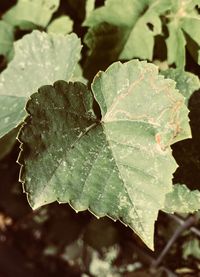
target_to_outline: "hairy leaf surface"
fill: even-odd
[[[120,39],[116,42],[115,49],[120,48],[120,53],[116,52],[115,60],[118,59],[130,59],[134,57],[152,60],[153,56],[155,36],[160,35],[166,40],[167,50],[167,59],[169,64],[174,64],[179,68],[184,68],[185,64],[185,58],[186,46],[199,63],[200,31],[200,16],[196,8],[199,1],[193,0],[189,1],[177,0],[144,0],[140,1],[134,0],[106,0],[105,5],[92,11],[83,24],[89,27],[89,32],[86,36],[85,41],[89,47],[93,52],[96,51],[94,44],[90,38],[93,32],[93,41],[98,41],[103,38],[99,37],[99,33],[98,29],[102,30],[102,24],[106,23],[121,29],[122,34]],[[192,42],[196,44],[195,51],[191,45]],[[112,36],[114,35],[107,30],[107,36]]]
[[[47,84],[51,84],[57,80],[62,79],[68,81],[72,76],[80,56],[81,45],[79,40],[75,34],[72,34],[67,36],[42,33],[38,31],[35,31],[15,43],[15,56],[8,66],[2,73],[0,76],[0,137],[1,137],[10,131],[20,123],[26,114],[24,109],[25,103],[31,94],[37,91],[38,87]]]
[[[92,85],[92,90],[101,110],[102,118],[100,122],[95,117],[92,111],[92,95],[82,83],[67,83],[63,81],[58,81],[52,86],[45,86],[32,96],[27,105],[27,110],[30,115],[27,119],[19,137],[23,150],[20,157],[20,162],[22,166],[21,178],[30,203],[34,209],[56,200],[62,203],[69,202],[75,210],[80,211],[88,209],[97,216],[103,216],[107,215],[114,219],[118,219],[132,228],[150,248],[153,248],[153,241],[154,225],[159,209],[164,209],[165,195],[172,190],[172,174],[176,168],[176,164],[172,156],[170,146],[173,142],[188,137],[190,133],[187,116],[188,111],[184,103],[184,98],[175,88],[175,82],[158,75],[158,69],[152,64],[135,60],[123,64],[115,63],[105,72],[98,73]]]

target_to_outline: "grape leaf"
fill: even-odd
[[[1,137],[13,129],[22,121],[26,114],[24,109],[26,101],[31,94],[37,91],[38,87],[47,84],[51,84],[59,79],[68,80],[73,77],[74,70],[80,57],[80,53],[81,47],[80,42],[76,35],[72,34],[67,36],[42,33],[38,31],[33,31],[30,35],[26,35],[20,40],[15,43],[15,56],[8,66],[2,73],[0,76],[0,137]]]
[[[1,20],[0,21],[0,55],[6,56],[5,57],[9,60],[12,54],[13,43],[14,39],[14,34],[13,27],[8,24],[5,22]]]
[[[55,19],[49,24],[47,28],[47,32],[50,33],[64,34],[65,35],[71,32],[72,32],[73,28],[73,21],[69,18],[71,17],[65,16],[60,16],[60,17]]]
[[[105,2],[105,6],[98,8],[90,13],[89,17],[84,21],[84,25],[92,28],[105,22],[112,25],[119,27],[123,30],[123,36],[120,38],[123,42],[123,47],[119,55],[119,59],[130,59],[134,57],[152,60],[153,55],[154,41],[155,36],[162,33],[160,15],[170,8],[171,4],[169,0],[160,1],[154,0],[146,0],[142,1],[132,0],[108,0]],[[90,47],[92,46],[89,44],[87,45]]]
[[[166,196],[165,203],[165,207],[163,210],[168,213],[193,213],[199,210],[200,208],[200,191],[198,190],[191,190],[184,185],[177,184],[173,186],[173,191],[168,193]]]
[[[169,78],[175,81],[176,81],[176,87],[182,94],[185,98],[186,100],[186,104],[188,104],[188,102],[192,94],[196,91],[200,89],[200,81],[198,77],[190,72],[187,72],[181,69],[175,69],[171,68],[160,72],[165,78]]]
[[[170,145],[176,141],[190,136],[190,130],[187,115],[188,111],[184,103],[184,98],[175,88],[175,82],[158,75],[158,70],[155,65],[135,60],[123,64],[115,63],[108,68],[106,72],[100,72],[93,81],[92,90],[101,110],[102,117],[101,122],[96,118],[92,109],[92,97],[86,86],[80,83],[67,83],[63,81],[58,81],[52,86],[45,86],[39,89],[38,93],[32,95],[27,105],[27,110],[30,115],[21,130],[19,137],[22,150],[19,161],[22,165],[21,179],[30,204],[34,209],[56,200],[62,203],[68,202],[75,210],[80,211],[88,209],[98,217],[107,215],[113,219],[118,219],[132,228],[143,240],[153,250],[153,241],[154,225],[159,209],[164,209],[165,195],[172,190],[172,175],[177,166],[171,154]]]
[[[168,60],[169,64],[175,63],[178,68],[184,68],[185,64],[185,52],[186,40],[185,33],[190,37],[197,43],[198,47],[200,47],[200,35],[199,31],[200,27],[200,16],[196,10],[196,6],[198,1],[194,0],[188,1],[175,0],[171,1],[172,5],[170,12],[167,16],[169,22],[167,26],[169,32],[169,36],[166,41],[167,45],[168,56]]]
[[[17,4],[14,6],[3,15],[3,19],[13,26],[17,26],[21,28],[26,30],[29,29],[34,29],[36,25],[37,26],[46,27],[46,26],[49,22],[51,18],[53,13],[57,10],[60,1],[58,0],[33,0],[35,1],[29,0],[18,0]]]

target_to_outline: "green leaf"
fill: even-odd
[[[61,34],[65,35],[71,32],[72,32],[73,28],[73,21],[69,18],[71,17],[65,16],[60,16],[60,17],[55,19],[48,25],[47,30],[48,33],[54,33]]]
[[[92,11],[95,9],[95,1],[97,0],[86,0],[86,4],[85,11],[86,14],[85,19],[87,19]]]
[[[200,208],[200,191],[198,190],[194,190],[192,191],[189,189],[184,185],[177,184],[173,186],[173,191],[167,194],[166,196],[165,203],[165,207],[163,210],[168,213],[193,213],[199,210]]]
[[[179,27],[178,29],[177,26],[176,22],[172,22],[168,24],[169,36],[166,41],[167,47],[167,49],[168,63],[171,64],[175,63],[178,68],[184,68],[185,66],[185,50],[186,40],[182,31]]]
[[[171,152],[170,145],[176,141],[190,136],[190,131],[187,115],[188,111],[184,103],[184,98],[175,88],[175,82],[158,75],[158,68],[152,64],[134,60],[124,64],[115,63],[104,72],[98,73],[92,85],[92,90],[101,110],[102,118],[100,122],[95,117],[92,111],[92,95],[82,83],[69,84],[63,81],[56,82],[53,86],[47,86],[40,88],[38,93],[32,96],[27,105],[27,110],[30,115],[26,120],[19,137],[23,149],[19,160],[22,165],[21,178],[30,203],[34,209],[56,200],[62,203],[68,202],[77,212],[88,209],[98,217],[107,215],[113,219],[118,219],[132,228],[143,240],[153,250],[153,241],[154,225],[159,209],[164,209],[165,195],[172,190],[172,174],[176,168],[176,164]]]
[[[90,47],[89,58],[86,59],[86,63],[84,65],[84,74],[88,79],[92,81],[92,80],[95,75],[99,70],[99,69],[104,70],[112,63],[117,60],[123,47],[123,30],[115,26],[110,25],[106,23],[102,23],[90,29],[89,30],[84,38],[84,43]]]
[[[186,261],[190,255],[191,256],[193,256],[191,257],[198,259],[199,261],[200,257],[200,241],[198,239],[194,238],[187,241],[183,244],[183,257]]]
[[[30,35],[26,35],[20,40],[15,43],[15,56],[8,66],[2,73],[0,76],[0,137],[4,136],[7,133],[20,124],[26,114],[24,109],[26,101],[31,94],[37,91],[38,87],[47,84],[51,84],[57,80],[62,79],[68,81],[73,75],[75,68],[80,57],[80,53],[81,47],[80,42],[76,35],[72,34],[67,36],[52,34],[49,35],[38,31],[33,31]]]
[[[182,94],[184,96],[186,100],[186,104],[188,104],[188,102],[192,94],[196,91],[200,89],[200,82],[199,77],[189,72],[187,72],[181,69],[176,69],[170,68],[170,69],[159,72],[166,77],[164,78],[169,78],[175,81],[176,83],[176,87]]]
[[[187,47],[189,51],[198,51],[200,46],[200,16],[196,10],[197,1],[167,0],[157,1],[159,0],[144,0],[140,1],[134,0],[106,0],[105,5],[92,11],[83,24],[89,27],[90,34],[93,32],[94,37],[92,41],[100,39],[95,35],[97,27],[101,28],[101,25],[106,23],[121,29],[122,34],[121,38],[117,43],[123,45],[118,56],[116,56],[116,59],[130,59],[134,57],[136,58],[153,60],[154,41],[156,35],[164,35],[163,38],[166,39],[168,64],[174,64],[179,68],[184,68],[185,64],[185,48]],[[197,45],[197,50],[192,50],[191,42],[190,37]],[[89,43],[91,39],[88,41],[86,38],[87,45],[94,51],[93,46]],[[192,53],[192,56],[199,56],[195,53]],[[108,29],[107,36],[111,35]],[[94,29],[95,27],[95,31],[90,31]]]
[[[200,49],[198,52],[198,63],[200,66]]]
[[[88,80],[83,77],[83,74],[81,66],[78,64],[77,65],[74,71],[73,75],[70,79],[71,82],[80,82],[86,85],[88,82]]]
[[[99,8],[90,13],[90,16],[84,21],[84,26],[94,27],[105,22],[120,28],[123,30],[123,37],[120,38],[123,42],[123,48],[119,56],[120,59],[130,59],[136,57],[143,59],[147,59],[152,60],[153,55],[154,41],[155,36],[162,33],[161,30],[161,24],[160,15],[165,11],[169,9],[170,5],[170,1],[166,0],[162,1],[150,0],[137,1],[137,0],[108,0],[105,2],[105,6]]]
[[[27,97],[11,95],[2,95],[0,94],[0,104],[1,102],[0,109],[0,138],[9,133],[13,129],[21,123],[24,118],[26,114],[25,109],[24,109],[27,99]],[[4,91],[0,89],[0,93],[4,93],[2,92]],[[1,79],[0,77],[0,81],[1,83]]]
[[[0,21],[0,55],[2,55],[10,59],[10,58],[12,54],[13,44],[14,38],[14,34],[13,27],[8,24],[5,22],[1,20]]]
[[[57,10],[60,1],[58,0],[33,0],[35,1],[29,0],[18,0],[17,4],[14,6],[4,14],[3,19],[12,25],[20,27],[22,29],[34,29],[36,25],[37,26],[46,27],[49,22],[51,18],[53,13]]]
[[[178,68],[184,68],[185,64],[185,50],[186,42],[185,33],[195,41],[200,48],[200,35],[199,31],[200,27],[200,16],[196,9],[197,1],[191,0],[192,1],[171,0],[172,6],[170,12],[167,16],[169,22],[167,25],[169,32],[169,36],[165,43],[167,43],[168,59],[169,64],[175,63]]]

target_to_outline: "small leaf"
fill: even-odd
[[[168,213],[193,213],[199,210],[200,208],[200,191],[196,190],[192,191],[189,189],[184,185],[177,184],[173,186],[173,191],[168,193],[166,196],[165,203],[165,207],[163,210]]]
[[[52,15],[57,9],[59,5],[59,0],[33,0],[35,1],[29,0],[18,0],[17,4],[14,6],[3,15],[3,19],[13,26],[17,26],[21,28],[26,30],[29,29],[33,29],[36,27],[34,26],[39,26],[46,27],[50,20]]]
[[[81,47],[80,42],[76,35],[72,34],[67,36],[52,34],[49,35],[38,31],[33,31],[30,35],[26,35],[20,40],[15,43],[15,56],[8,66],[2,73],[0,76],[0,103],[1,101],[0,110],[0,138],[21,123],[26,114],[24,108],[26,101],[31,94],[37,91],[38,87],[47,84],[51,84],[59,79],[68,80],[72,78],[75,68],[80,57],[80,53]]]
[[[14,36],[14,32],[13,27],[8,24],[5,22],[1,20],[0,21],[0,55],[2,55],[9,59],[11,58],[13,46]]]
[[[26,120],[19,137],[22,144],[22,151],[19,160],[22,165],[21,178],[30,203],[34,209],[56,200],[62,203],[68,202],[75,210],[80,211],[88,209],[99,217],[107,215],[114,219],[118,219],[132,228],[150,248],[153,248],[154,223],[157,218],[159,209],[164,209],[165,195],[172,190],[172,175],[177,166],[172,156],[170,146],[173,142],[190,136],[190,131],[187,115],[188,111],[184,103],[184,98],[175,88],[175,82],[158,75],[158,69],[152,64],[134,60],[124,64],[115,63],[104,72],[99,73],[93,81],[92,88],[95,97],[100,107],[102,116],[101,122],[95,117],[92,111],[92,95],[82,83],[73,84],[62,81],[55,82],[54,86],[45,86],[32,96],[27,105],[27,110],[30,115]]]
[[[200,81],[198,77],[190,72],[187,72],[181,69],[176,69],[170,68],[170,69],[162,71],[161,70],[161,74],[165,76],[165,78],[169,78],[175,81],[176,81],[176,87],[182,94],[185,98],[186,100],[186,104],[188,104],[188,102],[192,94],[196,91],[200,89]]]
[[[71,32],[72,32],[73,28],[73,21],[69,18],[71,17],[66,16],[62,16],[60,17],[55,19],[48,25],[47,30],[48,33],[54,33],[61,34],[65,35]]]
[[[198,239],[194,238],[187,241],[183,244],[183,257],[186,261],[187,260],[189,256],[190,256],[199,260],[200,260],[200,241]]]

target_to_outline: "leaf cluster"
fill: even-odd
[[[173,174],[176,170],[177,163],[172,154],[172,149],[185,149],[185,142],[192,142],[188,113],[188,106],[193,93],[200,89],[199,77],[191,72],[199,72],[192,68],[189,73],[185,68],[190,69],[187,54],[196,66],[200,63],[200,39],[198,30],[200,30],[199,1],[145,0],[106,0],[103,6],[98,7],[94,0],[81,1],[81,15],[76,11],[80,1],[41,1],[19,0],[2,14],[0,22],[0,53],[4,58],[7,67],[0,73],[0,158],[8,153],[17,137],[21,144],[21,152],[18,160],[21,165],[20,179],[30,204],[35,209],[50,202],[68,203],[77,211],[89,210],[98,217],[109,216],[114,220],[118,220],[131,227],[148,246],[153,249],[154,224],[157,219],[159,210],[171,213],[189,213],[197,211],[200,207],[200,193],[198,189],[192,191],[186,186],[187,182],[176,180],[173,186]]]

